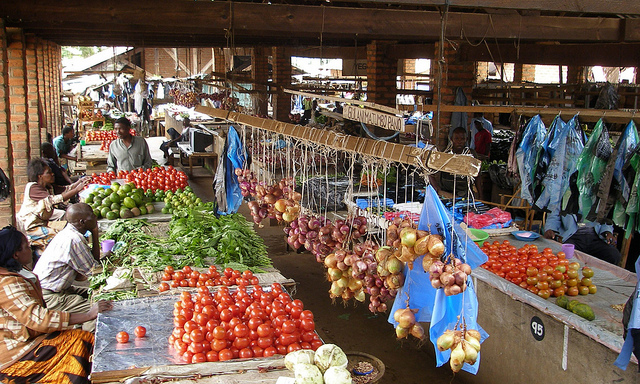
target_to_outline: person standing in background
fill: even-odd
[[[470,140],[469,148],[477,151],[475,141],[475,137],[478,132],[478,128],[477,127],[476,122],[480,122],[484,129],[488,131],[492,138],[494,129],[492,123],[484,117],[483,113],[479,112],[476,112],[471,120],[469,128],[470,136]]]
[[[63,158],[68,160],[77,161],[77,157],[69,155],[74,148],[73,140],[74,134],[73,128],[69,126],[65,126],[62,130],[62,135],[58,136],[53,139],[53,145],[59,158]]]
[[[475,156],[480,160],[489,160],[490,150],[492,140],[492,136],[490,132],[486,129],[480,120],[475,120],[474,123],[476,133],[472,141],[474,144],[475,148],[470,148],[475,152]]]

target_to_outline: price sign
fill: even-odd
[[[532,335],[537,341],[541,341],[544,339],[545,331],[544,325],[542,321],[539,317],[535,316],[531,319],[531,321],[530,326]]]

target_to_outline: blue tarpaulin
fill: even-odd
[[[226,155],[224,159],[225,163],[225,170],[226,210],[218,213],[223,214],[229,214],[236,213],[242,203],[243,197],[234,171],[237,167],[243,169],[245,160],[244,149],[241,139],[233,126],[230,126],[228,131]]]
[[[521,191],[521,197],[525,199],[532,205],[534,204],[533,190],[534,186],[534,178],[536,170],[538,152],[542,145],[546,135],[546,128],[539,115],[536,115],[530,120],[525,129],[521,143],[516,152],[517,163],[522,184]]]

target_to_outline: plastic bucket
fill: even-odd
[[[568,243],[562,245],[562,251],[565,253],[566,259],[572,259],[574,255],[575,245],[573,244]]]
[[[468,229],[472,236],[474,242],[481,248],[485,240],[487,240],[489,236],[488,233],[482,230],[473,228],[468,228]]]
[[[105,240],[104,239],[101,243],[101,249],[103,253],[106,253],[111,252],[115,244],[115,240],[109,239]]]

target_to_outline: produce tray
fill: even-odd
[[[93,383],[102,383],[150,373],[149,368],[154,367],[166,376],[177,377],[231,373],[240,370],[267,370],[280,369],[284,365],[282,357],[260,358],[223,362],[192,364],[183,364],[172,354],[168,344],[168,338],[173,329],[173,305],[179,299],[179,295],[170,296],[141,298],[115,302],[113,310],[99,314],[97,318],[92,372],[90,377]],[[135,338],[132,334],[129,343],[121,344],[116,342],[115,335],[124,330],[131,334],[133,329],[139,325],[145,326],[148,334],[143,338]]]

